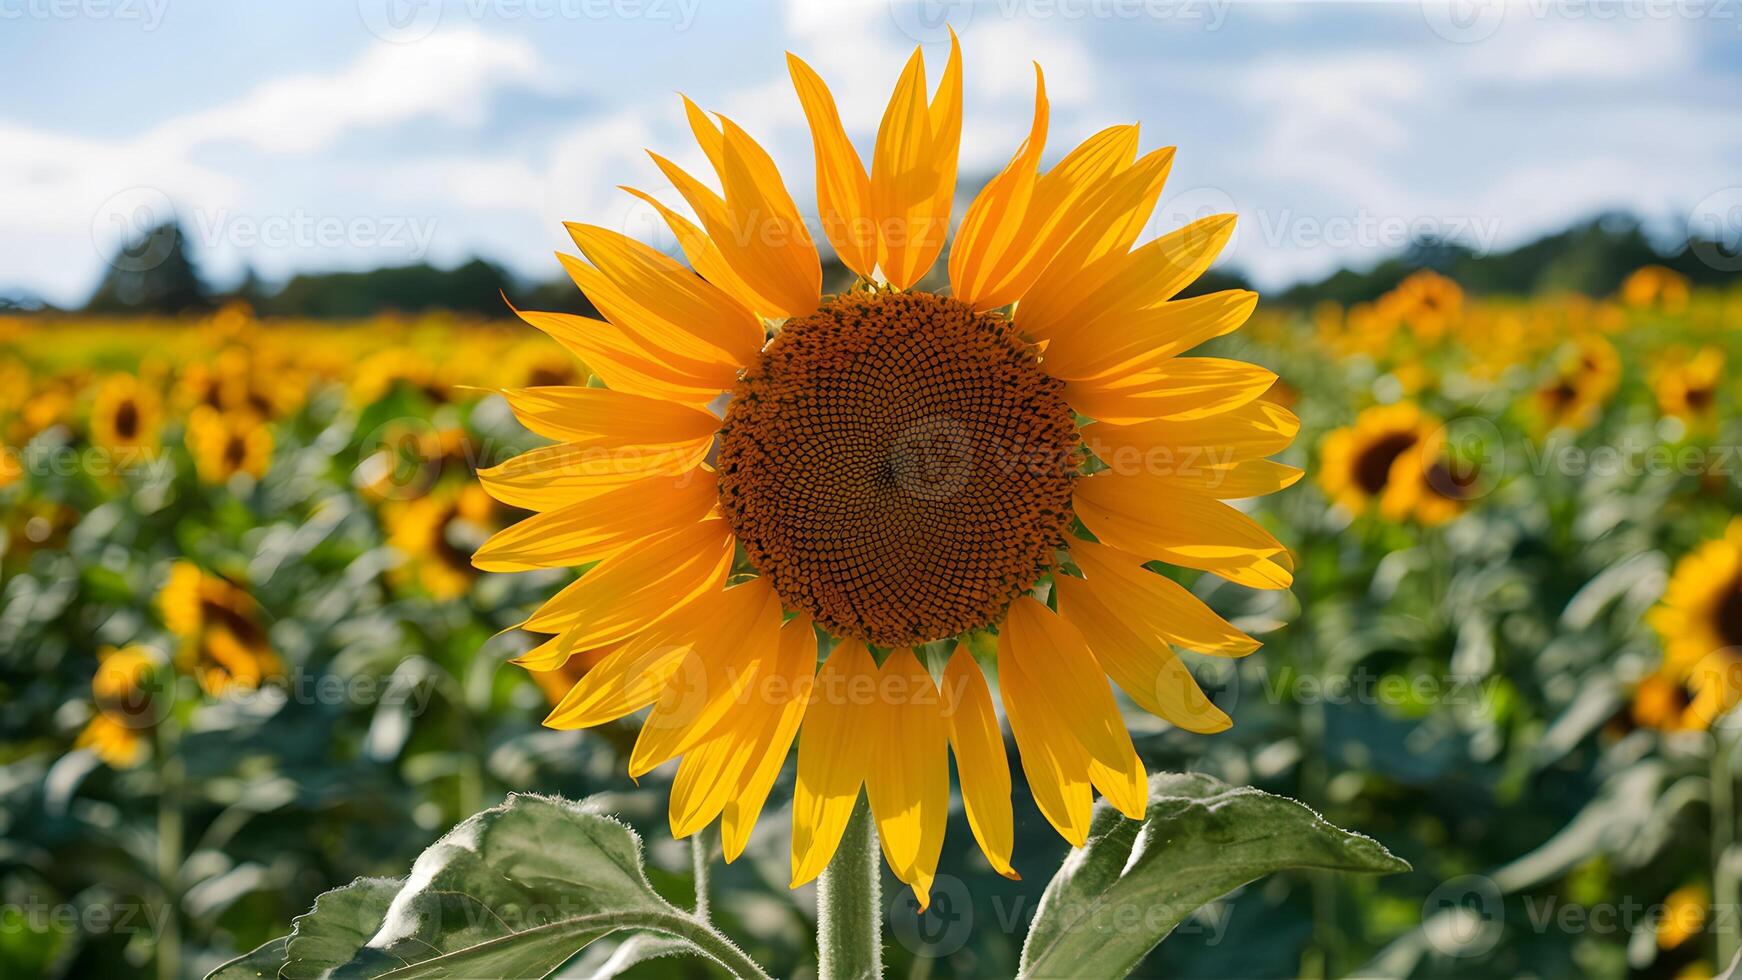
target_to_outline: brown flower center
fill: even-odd
[[[1727,648],[1742,648],[1742,575],[1732,581],[1724,596],[1719,602],[1715,611],[1715,622],[1719,636]]]
[[[1079,458],[1075,423],[1059,382],[1042,372],[1033,351],[1003,318],[975,313],[964,303],[926,293],[850,293],[786,324],[737,386],[721,431],[719,458],[720,505],[751,561],[789,605],[806,611],[829,630],[887,648],[926,642],[992,624],[1050,565],[1071,521],[1070,495]]]
[[[1397,432],[1383,436],[1366,447],[1356,457],[1353,468],[1355,481],[1364,493],[1370,496],[1377,494],[1386,487],[1392,466],[1397,459],[1415,445],[1418,436],[1412,432]]]
[[[122,401],[116,410],[114,418],[114,429],[117,436],[124,440],[130,440],[137,434],[140,420],[138,406],[130,399]]]

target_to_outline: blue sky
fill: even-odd
[[[675,92],[730,115],[770,148],[800,202],[812,200],[811,145],[782,60],[787,49],[804,56],[833,86],[849,128],[865,154],[902,61],[922,41],[935,76],[947,51],[942,23],[955,25],[965,46],[964,178],[995,173],[1027,131],[1036,61],[1045,69],[1054,107],[1049,159],[1112,122],[1141,121],[1146,145],[1180,148],[1152,230],[1224,210],[1241,215],[1228,262],[1269,288],[1380,258],[1422,232],[1461,237],[1478,248],[1506,248],[1606,207],[1640,211],[1673,235],[1693,221],[1742,215],[1742,0],[1435,0],[1355,3],[1213,0],[932,0],[918,5],[867,0],[308,0],[279,4],[205,0],[0,0],[0,293],[32,291],[60,304],[84,300],[119,234],[172,211],[188,229],[202,267],[222,283],[250,265],[264,276],[484,255],[526,276],[552,277],[564,219],[599,223],[659,242],[657,221],[615,186],[630,183],[679,202],[642,153],[645,146],[698,165]]]

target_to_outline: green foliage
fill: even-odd
[[[619,932],[657,933],[667,944],[658,953],[681,951],[714,959],[736,977],[760,977],[763,973],[707,921],[668,903],[656,893],[644,873],[639,838],[626,825],[570,802],[546,797],[519,795],[462,823],[420,855],[408,879],[363,879],[321,895],[310,912],[298,917],[290,937],[215,970],[212,980],[244,976],[281,956],[275,973],[286,980],[323,980],[327,978],[534,978],[547,976],[596,939]]]
[[[1103,801],[1097,805],[1087,844],[1070,855],[1046,889],[1023,946],[1020,977],[1101,977],[1126,975],[1184,919],[1215,899],[1254,879],[1290,868],[1390,874],[1410,868],[1372,839],[1337,828],[1297,802],[1246,787],[1234,788],[1202,774],[1161,773],[1151,776],[1147,812],[1142,822],[1125,818]]]

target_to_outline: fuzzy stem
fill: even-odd
[[[880,859],[877,837],[866,798],[859,796],[838,849],[818,879],[818,980],[875,980],[882,975],[881,939],[882,925]]]
[[[711,873],[710,861],[713,838],[710,828],[703,828],[690,837],[695,900],[694,913],[697,918],[706,921],[710,919],[710,898],[709,893]]]

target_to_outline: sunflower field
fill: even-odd
[[[429,317],[349,323],[263,321],[237,305],[195,320],[0,319],[0,717],[3,730],[0,956],[6,976],[199,975],[287,934],[324,891],[401,877],[448,828],[517,792],[555,794],[616,815],[640,832],[648,883],[663,901],[698,910],[775,976],[811,973],[812,890],[789,899],[785,848],[793,794],[790,768],[774,782],[760,827],[731,864],[673,837],[664,812],[671,770],[624,778],[637,739],[630,719],[576,732],[540,726],[590,664],[584,656],[542,672],[511,664],[534,645],[516,626],[574,573],[493,574],[473,566],[479,545],[525,515],[483,493],[474,474],[537,445],[499,391],[588,385],[589,366],[520,324]],[[1308,478],[1245,509],[1292,552],[1292,589],[1250,592],[1197,572],[1173,576],[1263,647],[1246,658],[1189,656],[1204,725],[1169,724],[1122,701],[1137,752],[1151,771],[1185,771],[1302,800],[1332,823],[1378,840],[1411,868],[1379,877],[1287,870],[1195,908],[1136,971],[1165,976],[1711,976],[1735,955],[1742,869],[1733,708],[1742,696],[1742,394],[1726,367],[1742,360],[1742,290],[1702,290],[1655,266],[1637,271],[1615,296],[1476,297],[1427,270],[1370,304],[1259,312],[1243,331],[1211,345],[1277,372],[1263,400],[1298,436],[1282,457]],[[906,889],[885,890],[890,975],[993,976],[1017,972],[1023,934],[1048,918],[1041,894],[1069,846],[1049,829],[1015,770],[1015,869],[1002,876],[972,847],[945,850],[924,912]],[[707,975],[705,961],[671,957],[652,932],[590,944],[562,975]],[[951,840],[970,838],[959,797],[949,818]]]

